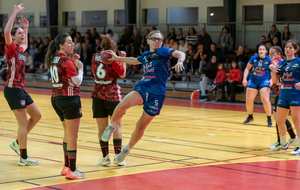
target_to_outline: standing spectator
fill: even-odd
[[[109,29],[107,33],[114,42],[118,43],[119,42],[119,38],[118,34],[114,32],[110,29]]]
[[[276,26],[277,25],[273,25],[272,24],[271,29],[268,35],[269,40],[273,40],[274,37],[277,37],[280,41],[281,39],[281,34],[278,30]]]
[[[206,33],[206,31],[203,27],[200,32],[200,35],[198,37],[198,44],[203,44],[205,49],[208,50],[210,49],[210,45],[212,44],[212,40],[210,35]]]
[[[139,33],[138,29],[135,28],[133,31],[133,35],[131,37],[128,42],[129,43],[125,48],[126,51],[129,56],[136,57],[139,53],[138,51],[141,43],[142,41],[142,37]]]
[[[187,44],[187,51],[185,53],[186,57],[185,55],[185,61],[183,63],[185,70],[186,74],[190,74],[189,71],[189,70],[194,63],[193,64],[194,60],[194,56],[196,52],[194,51],[193,46],[192,44]],[[190,78],[188,77],[185,79],[187,80]]]
[[[125,46],[127,45],[128,41],[130,38],[130,34],[128,32],[127,28],[123,28],[122,35],[119,42],[118,43],[118,47],[119,45],[118,49],[124,51],[125,51]]]
[[[281,37],[282,47],[284,48],[286,44],[286,40],[287,41],[293,38],[293,36],[289,30],[289,27],[287,26],[285,26],[283,30],[282,36]]]
[[[80,57],[80,61],[84,64],[84,74],[86,75],[87,70],[86,69],[86,65],[91,65],[91,61],[93,54],[92,50],[88,48],[88,46],[86,42],[83,42],[82,45],[82,49]]]
[[[76,36],[74,39],[74,49],[73,47],[74,51],[74,55],[75,54],[81,55],[81,43],[78,37]]]
[[[223,27],[218,41],[218,46],[222,47],[221,48],[222,56],[226,54],[227,51],[232,49],[233,47],[233,39],[230,33],[228,33],[228,29],[225,25],[225,27]]]
[[[176,39],[176,37],[175,28],[171,27],[173,28],[170,28],[170,31],[167,37],[169,39],[177,40]]]
[[[238,48],[238,50],[236,52],[236,56],[235,60],[238,64],[238,67],[242,70],[240,71],[244,71],[245,67],[246,69],[246,65],[248,62],[248,56],[244,51],[244,47],[240,45]]]
[[[178,42],[179,42],[179,40],[186,37],[183,33],[182,28],[178,28],[177,31],[177,33],[175,41]]]
[[[282,45],[280,40],[276,37],[274,37],[272,41],[272,46],[277,46],[281,47]]]
[[[230,93],[230,98],[229,102],[234,102],[236,101],[235,96],[236,92],[236,88],[237,84],[241,83],[242,75],[241,71],[238,67],[236,62],[234,61],[232,61],[231,68],[229,72],[229,74],[227,84],[227,91],[228,97]]]
[[[260,42],[256,47],[256,52],[258,52],[259,46],[263,44],[266,44],[267,39],[266,36],[262,35],[260,38]]]
[[[214,84],[212,85],[212,89],[210,91],[214,90],[215,89],[221,89],[222,93],[222,97],[221,97],[220,101],[224,101],[226,102],[227,100],[225,96],[225,92],[226,78],[226,70],[224,68],[223,64],[221,63],[218,64],[218,69],[215,80],[214,79]]]
[[[221,62],[222,56],[220,52],[218,51],[215,43],[212,43],[210,46],[210,51],[208,52],[208,56],[209,58],[207,59],[211,60],[212,56],[216,56],[217,60],[217,62]]]
[[[203,69],[206,65],[206,64],[208,61],[208,53],[205,49],[203,44],[199,44],[197,48],[197,51],[194,56],[194,65],[199,65],[199,70],[198,70],[200,74],[203,74]],[[196,75],[196,71],[194,70],[192,71],[195,72]],[[196,68],[195,66],[194,68]]]
[[[145,34],[144,34],[142,42],[140,48],[141,46],[141,48],[144,53],[145,49],[148,49],[148,47],[145,47],[148,45],[147,40],[149,32],[150,34],[150,29],[146,28],[145,30]]]
[[[200,101],[206,101],[207,99],[206,93],[207,87],[208,85],[212,85],[216,76],[217,71],[218,67],[217,58],[216,56],[212,56],[212,57],[208,66],[204,74],[201,75],[202,80],[200,82],[201,94]]]
[[[179,45],[178,50],[184,53],[188,50],[187,45],[189,44],[186,43],[184,38],[183,38],[179,40]]]
[[[188,31],[188,33],[186,37],[186,42],[188,43],[192,43],[193,45],[197,44],[198,40],[198,39],[195,28],[194,27],[190,27]]]
[[[96,38],[95,43],[95,48],[94,53],[100,53],[100,52],[102,49],[101,45],[101,41],[100,37],[98,38]]]

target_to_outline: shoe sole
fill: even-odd
[[[105,164],[101,163],[99,164],[98,162],[98,165],[103,166],[108,166],[112,163],[107,163]]]
[[[14,148],[10,143],[9,146],[16,154],[20,155],[20,153],[14,149]]]
[[[66,179],[71,180],[79,179],[83,179],[85,177],[77,177],[75,178],[65,177]]]

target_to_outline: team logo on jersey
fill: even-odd
[[[294,81],[294,77],[293,79],[292,76],[293,72],[284,72],[281,78],[282,81]]]
[[[61,57],[54,57],[53,60],[52,64],[53,63],[58,63],[60,58]]]
[[[20,102],[22,106],[25,106],[25,100],[21,100]]]
[[[291,67],[299,67],[299,64],[296,64]]]
[[[143,67],[144,74],[151,72],[154,72],[154,66],[152,69],[152,62],[148,63],[146,63]]]
[[[95,61],[99,61],[102,62],[101,56],[100,55],[96,55],[95,57]]]
[[[26,57],[22,54],[18,54],[18,59],[21,60],[26,61]]]

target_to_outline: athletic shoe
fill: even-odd
[[[114,159],[114,164],[117,164],[119,166],[125,166],[126,164],[126,162],[125,161],[121,162],[120,163],[116,161],[116,156]]]
[[[131,147],[130,149],[129,145],[124,145],[122,151],[117,155],[116,155],[114,163],[118,164],[123,162],[125,159],[125,157],[129,154]]]
[[[109,124],[104,131],[101,137],[102,141],[106,142],[110,140],[108,139],[110,139],[113,132],[115,131],[116,127],[113,127],[111,122],[110,124],[109,122]]]
[[[27,159],[20,158],[18,164],[20,166],[31,166],[38,165],[39,164],[37,160],[35,160],[28,156]]]
[[[244,124],[248,124],[253,121],[255,120],[253,119],[255,118],[251,117],[248,116],[246,120],[245,119]]]
[[[272,127],[273,125],[271,118],[269,121],[268,119],[268,127]]]
[[[270,146],[268,147],[272,150],[279,144],[278,140],[277,142],[273,144]]]
[[[64,166],[61,172],[60,171],[61,175],[67,175],[68,171],[69,171],[69,167],[66,167],[64,164]]]
[[[288,149],[288,143],[284,144],[286,145],[281,145],[279,142],[278,145],[277,145],[273,148],[270,149],[273,150],[284,150]]]
[[[290,154],[296,155],[300,155],[300,148],[298,146],[295,150],[290,152]]]
[[[73,172],[69,169],[67,175],[66,173],[66,177],[64,178],[73,180],[76,179],[80,179],[84,178],[84,174],[83,171],[81,171],[77,169]]]
[[[13,141],[13,142],[9,144],[10,148],[15,151],[18,155],[20,155],[20,151],[19,144],[15,141]]]
[[[109,159],[109,154],[108,154],[103,158],[102,156],[99,160],[98,165],[107,166],[111,164],[110,157]]]
[[[294,139],[290,138],[288,142],[288,146],[290,147],[291,146],[296,146],[298,142],[297,143],[298,140],[297,135]]]
[[[201,96],[198,101],[207,101],[207,96]]]

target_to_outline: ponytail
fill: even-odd
[[[118,48],[116,42],[115,42],[107,35],[101,35],[102,40],[101,41],[101,46],[103,49],[104,50],[111,50],[116,51]]]
[[[45,62],[47,65],[50,70],[50,66],[53,61],[53,59],[57,49],[56,50],[55,44],[55,40],[52,40],[48,47],[47,52],[45,58]]]

